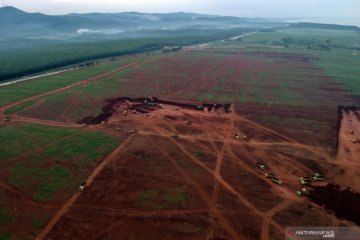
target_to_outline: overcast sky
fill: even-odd
[[[345,18],[360,18],[360,0],[0,0],[0,3],[16,7],[29,12],[40,12],[48,14],[64,14],[74,12],[82,13],[87,12],[121,12],[128,11],[151,12],[176,12],[180,11],[226,15],[248,17],[274,17],[287,18],[292,17],[296,18],[303,17]]]

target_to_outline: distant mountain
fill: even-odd
[[[349,30],[360,31],[360,28],[356,26],[341,25],[335,24],[331,24],[313,23],[304,22],[301,22],[297,23],[291,24],[287,27],[292,28],[307,28],[320,29],[339,30]]]
[[[5,33],[0,35],[0,39],[29,38],[44,37],[49,38],[64,37],[75,38],[85,34],[109,35],[114,34],[120,34],[157,29],[169,30],[191,28],[197,28],[201,29],[212,28],[223,28],[244,27],[260,22],[266,22],[258,19],[252,22],[251,19],[246,19],[242,18],[179,12],[162,14],[155,13],[153,14],[135,12],[113,13],[103,13],[71,14],[56,16],[52,16],[39,13],[28,13],[13,7],[2,7],[0,10],[0,32]]]

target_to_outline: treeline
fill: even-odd
[[[360,28],[356,26],[339,25],[335,24],[328,24],[314,23],[310,23],[303,22],[299,23],[291,24],[287,27],[290,28],[306,28],[319,29],[338,30],[347,30],[360,31]]]
[[[101,58],[113,57],[132,54],[147,52],[164,48],[166,46],[182,46],[228,38],[249,31],[248,29],[230,29],[228,30],[210,30],[205,32],[201,32],[196,35],[192,32],[193,35],[188,35],[172,37],[130,39],[114,40],[95,42],[89,42],[58,44],[51,43],[40,46],[6,49],[0,50],[0,82],[9,79],[33,74],[65,66],[88,62]]]
[[[314,38],[299,38],[285,37],[287,38],[282,38],[281,41],[273,41],[272,44],[275,45],[282,45],[286,48],[289,48],[291,44],[292,45],[303,45],[307,46],[307,49],[312,50],[310,49],[319,50],[325,50],[329,51],[333,45],[331,45],[331,39],[326,39],[326,40]]]

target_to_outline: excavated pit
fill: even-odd
[[[216,111],[222,111],[225,113],[229,113],[230,111],[231,104],[227,103],[205,103],[198,105],[183,103],[159,99],[154,97],[144,98],[139,98],[117,97],[119,98],[106,99],[105,101],[106,105],[102,109],[102,113],[97,116],[88,116],[77,122],[79,124],[87,124],[94,125],[99,124],[106,121],[119,111],[116,109],[121,105],[126,105],[126,111],[136,111],[137,113],[144,114],[161,109],[161,105],[169,105],[177,107],[183,109],[198,111],[209,111],[207,112]],[[173,120],[171,116],[168,116],[169,120]]]

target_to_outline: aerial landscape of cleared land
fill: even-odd
[[[284,239],[284,229],[288,226],[360,226],[360,220],[360,108],[360,48],[360,30],[336,29],[295,25],[267,31],[243,31],[243,36],[196,45],[188,45],[177,51],[149,51],[113,58],[102,59],[96,64],[65,72],[0,87],[0,177],[0,239],[89,239],[93,240],[144,239],[218,239]],[[325,178],[307,185],[301,185],[298,178],[308,176],[312,179],[323,174]]]

